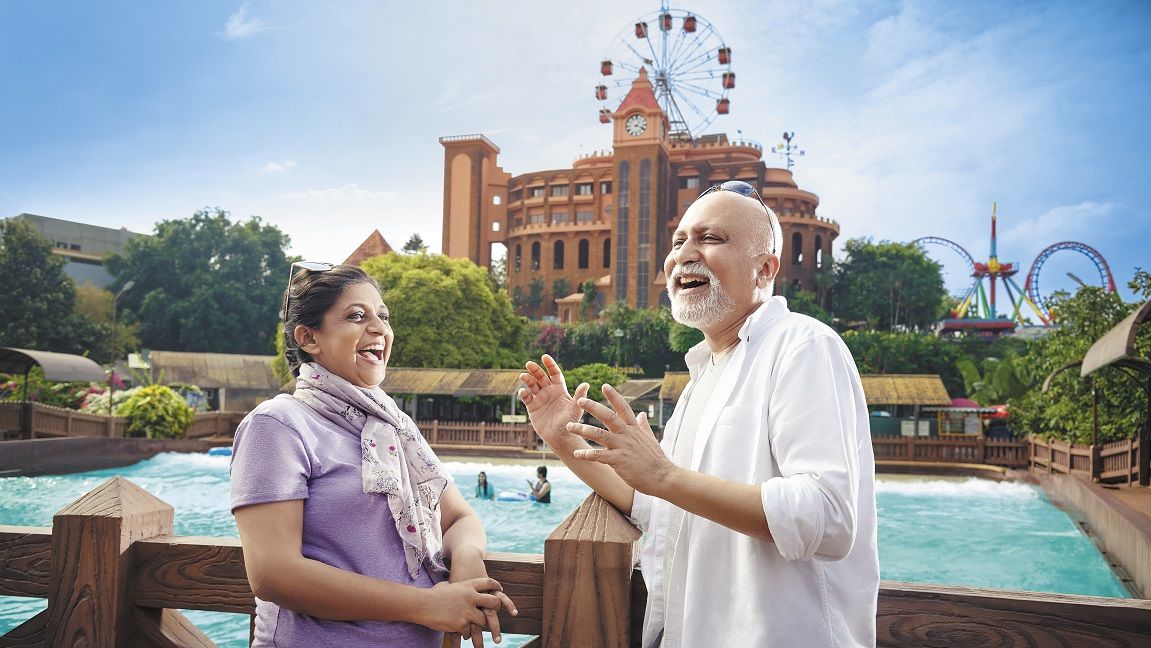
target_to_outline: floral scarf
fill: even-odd
[[[441,496],[452,481],[413,422],[382,389],[357,387],[315,363],[303,363],[300,368],[294,396],[331,422],[360,437],[363,492],[386,494],[398,533],[404,545],[406,563],[410,576],[415,579],[425,562],[434,576],[448,574],[443,559],[439,504]]]

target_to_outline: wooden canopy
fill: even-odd
[[[951,400],[939,376],[934,374],[915,375],[903,374],[868,374],[860,376],[868,405],[915,405],[950,406]],[[670,372],[665,374],[660,393],[660,399],[674,401],[678,400],[689,380],[689,374],[685,372]]]
[[[219,388],[265,390],[272,394],[276,393],[281,386],[273,368],[274,356],[214,353],[151,351],[148,358],[153,378],[165,382],[183,382],[205,388]]]
[[[464,369],[414,368],[393,367],[388,369],[382,388],[390,394],[439,395],[462,397],[487,396],[513,396],[521,385],[519,378],[520,370]]]
[[[868,405],[912,405],[951,406],[951,400],[940,377],[934,374],[866,374],[860,376]]]
[[[105,372],[101,366],[87,357],[71,354],[6,347],[0,347],[0,373],[25,374],[35,365],[41,365],[46,380],[57,382],[99,382],[104,380]]]
[[[1110,365],[1123,364],[1133,365],[1131,368],[1147,373],[1146,368],[1140,369],[1139,365],[1146,365],[1147,361],[1134,358],[1136,336],[1140,326],[1151,318],[1151,300],[1133,312],[1092,345],[1084,357],[1080,369],[1081,376],[1086,376],[1099,369]]]

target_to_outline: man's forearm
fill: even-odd
[[[549,446],[567,467],[600,496],[609,502],[625,515],[630,515],[634,496],[634,489],[625,482],[611,467],[592,461],[578,459],[573,454],[575,450],[593,447],[577,435],[563,433],[555,446]]]
[[[677,466],[651,495],[666,500],[688,512],[708,519],[740,533],[769,542],[773,541],[767,522],[760,496],[760,485],[738,483]]]

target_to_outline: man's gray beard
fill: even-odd
[[[709,283],[710,289],[706,297],[702,300],[694,299],[690,301],[678,296],[671,296],[670,285],[669,290],[672,317],[676,322],[698,329],[704,329],[718,324],[735,307],[735,302],[713,275]]]

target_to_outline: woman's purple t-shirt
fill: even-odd
[[[362,492],[360,438],[329,423],[303,403],[286,394],[260,404],[240,424],[235,435],[231,468],[231,508],[289,500],[304,500],[302,555],[341,569],[376,578],[427,588],[436,583],[425,568],[413,582],[407,571],[403,548],[385,495]],[[415,624],[401,622],[335,621],[299,614],[258,599],[254,646],[426,647],[440,648],[443,634]]]

